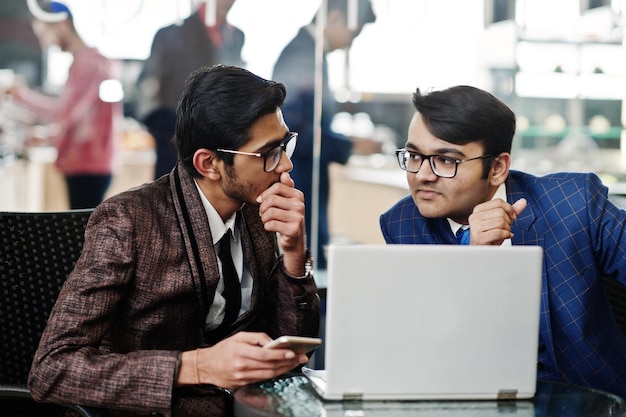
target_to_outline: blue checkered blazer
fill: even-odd
[[[626,339],[615,322],[603,285],[603,276],[609,275],[626,284],[626,213],[608,200],[607,189],[595,174],[557,173],[539,177],[512,170],[506,183],[508,201],[512,203],[523,197],[527,199],[529,205],[512,225],[513,245],[538,245],[544,248],[543,283],[540,324],[539,378],[554,379],[605,390],[626,397]],[[392,244],[457,244],[456,240],[446,219],[428,219],[421,216],[411,197],[405,196],[380,217],[380,226],[386,242]]]

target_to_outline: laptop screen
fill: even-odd
[[[326,388],[323,396],[330,399],[356,398],[369,399],[448,399],[525,398],[533,396],[535,391],[543,249],[539,247],[486,247],[438,245],[336,245],[329,247],[326,330],[325,340]]]

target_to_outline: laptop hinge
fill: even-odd
[[[351,392],[349,393],[344,393],[342,397],[344,401],[362,401],[363,399],[363,394],[361,393],[355,392]]]
[[[497,397],[498,400],[507,400],[516,399],[517,397],[517,393],[518,391],[514,389],[502,389],[504,390],[499,390]]]

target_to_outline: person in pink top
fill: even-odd
[[[51,97],[29,89],[24,82],[17,82],[9,90],[15,101],[35,113],[40,120],[55,126],[52,142],[58,148],[57,166],[65,178],[69,195],[70,208],[75,209],[96,207],[102,201],[111,182],[119,146],[123,111],[121,101],[107,102],[102,100],[100,92],[102,83],[117,78],[118,63],[103,56],[94,48],[87,46],[75,29],[72,14],[65,4],[57,2],[50,2],[50,13],[62,14],[66,17],[58,22],[33,21],[33,28],[43,48],[58,44],[61,50],[72,53],[73,59],[63,91],[58,97]]]

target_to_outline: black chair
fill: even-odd
[[[92,209],[61,212],[32,213],[0,212],[0,415],[5,416],[35,416],[42,417],[63,415],[68,408],[88,417],[108,415],[105,411],[76,405],[61,405],[40,403],[33,400],[26,385],[28,374],[34,354],[49,315],[63,283],[72,269],[82,250],[85,228]]]

